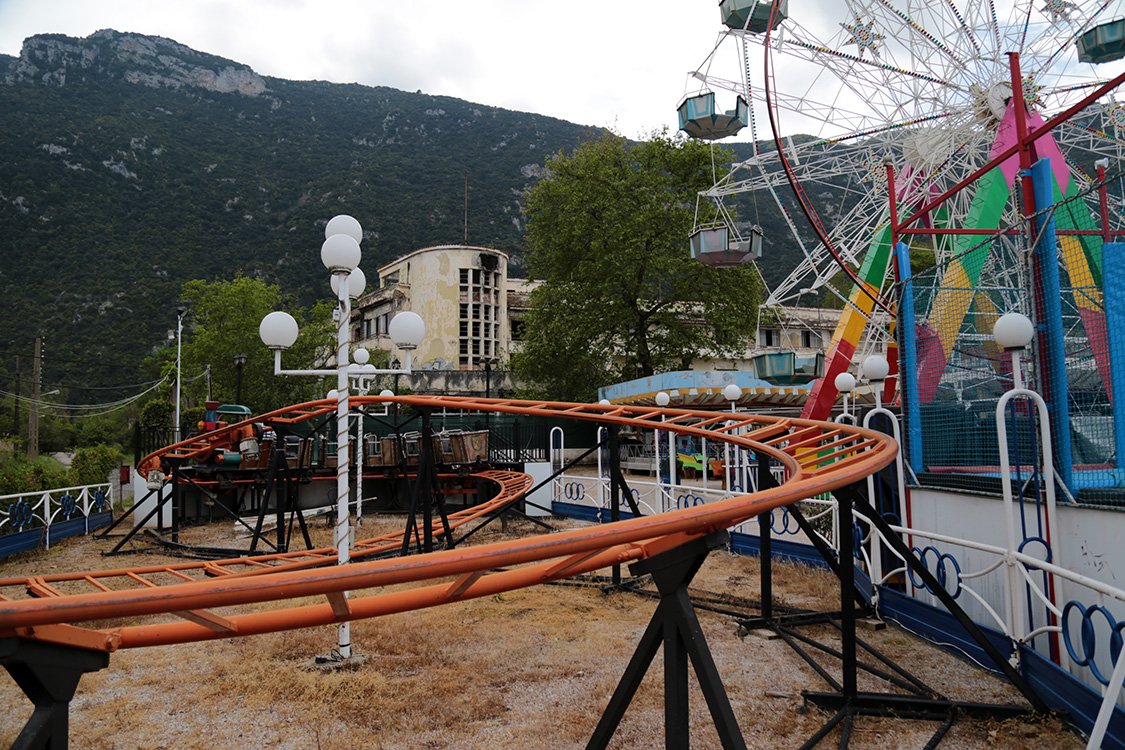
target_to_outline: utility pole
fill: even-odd
[[[29,413],[27,458],[30,463],[38,458],[39,432],[39,405],[41,386],[41,365],[42,339],[38,336],[35,341],[31,389],[31,397]]]
[[[15,398],[13,404],[13,435],[18,437],[19,433],[19,418],[20,414],[19,401],[21,386],[20,359],[19,355],[15,355],[15,388],[14,386]]]

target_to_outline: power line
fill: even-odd
[[[133,396],[113,402],[99,404],[71,405],[45,401],[41,398],[35,399],[0,390],[0,396],[13,397],[18,403],[25,403],[35,407],[41,411],[48,411],[69,412],[69,416],[73,418],[82,418],[99,416],[117,411],[134,403],[157,388],[168,379],[165,378],[143,391]]]
[[[74,385],[62,383],[52,382],[56,386],[61,389],[76,390],[122,390],[136,388],[146,387],[155,383],[163,382],[164,378],[146,381],[147,382],[115,386],[88,386]],[[32,380],[25,378],[10,377],[10,381],[23,385],[32,385]],[[4,374],[0,371],[0,375]]]

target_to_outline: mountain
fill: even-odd
[[[183,281],[196,278],[212,280],[244,273],[276,283],[306,304],[328,295],[328,277],[318,258],[324,223],[336,213],[351,213],[365,229],[363,266],[370,279],[379,265],[422,246],[464,241],[468,181],[468,242],[502,249],[518,258],[525,238],[519,196],[533,184],[551,154],[574,147],[592,133],[589,128],[549,117],[383,87],[292,81],[260,76],[244,64],[196,51],[165,38],[103,30],[82,39],[48,34],[27,38],[19,57],[0,55],[0,324],[0,382],[11,383],[19,354],[26,395],[34,337],[44,337],[43,387],[137,383],[139,362],[168,341]]]

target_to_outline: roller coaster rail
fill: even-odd
[[[455,409],[553,416],[677,432],[726,442],[769,456],[787,469],[788,479],[779,486],[748,495],[613,524],[403,558],[358,561],[346,566],[325,567],[329,550],[89,573],[0,580],[0,637],[11,636],[104,651],[198,641],[317,626],[439,605],[547,582],[645,558],[711,532],[733,526],[766,511],[855,482],[892,461],[898,446],[885,435],[854,427],[796,419],[698,410],[426,396],[363,397],[356,400],[362,404],[394,403],[418,409]],[[256,421],[297,422],[332,412],[334,403],[323,399],[258,416]],[[164,458],[189,459],[204,452],[199,440],[187,440],[144,458],[138,471],[156,468]],[[343,592],[451,577],[456,581],[345,599]],[[323,603],[295,603],[288,608],[224,613],[222,607],[247,607],[306,597],[324,597]],[[162,620],[138,625],[82,626],[88,620],[119,619],[162,616]],[[380,542],[358,542],[357,551],[379,548]]]

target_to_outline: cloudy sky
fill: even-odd
[[[59,33],[80,37],[105,28],[169,37],[192,48],[248,64],[260,74],[290,79],[311,79],[387,86],[553,116],[584,125],[611,127],[630,138],[663,126],[676,129],[675,109],[685,92],[688,71],[696,68],[710,51],[721,29],[715,0],[648,0],[642,3],[613,0],[572,0],[548,3],[535,0],[483,0],[438,2],[374,0],[97,0],[0,0],[0,53],[18,56],[24,38],[39,33]]]

